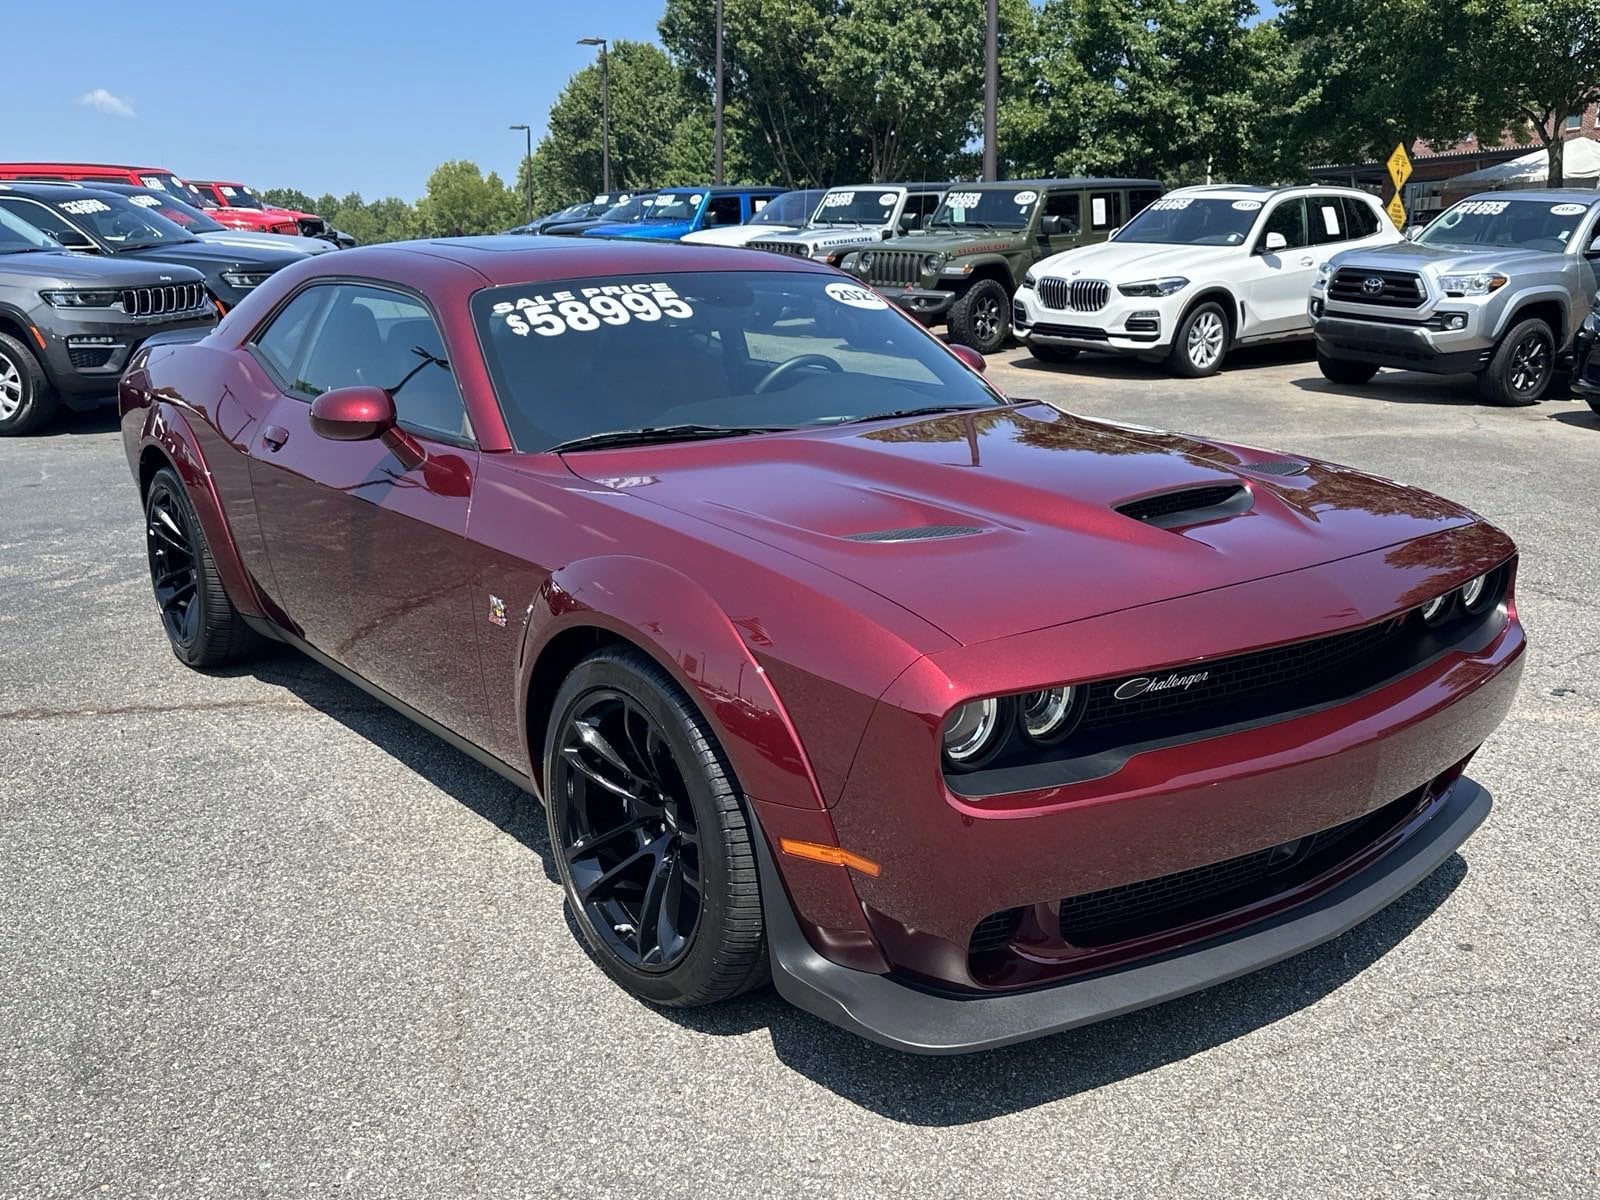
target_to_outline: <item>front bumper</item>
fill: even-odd
[[[1363,870],[1303,904],[1229,935],[1161,957],[1027,992],[984,996],[945,994],[910,986],[889,976],[837,966],[814,950],[797,924],[763,838],[756,839],[774,982],[780,994],[796,1006],[878,1043],[914,1053],[948,1054],[990,1049],[1081,1026],[1173,999],[1257,970],[1337,937],[1382,909],[1421,882],[1456,851],[1488,814],[1492,802],[1486,790],[1465,777],[1456,779],[1409,838]]]
[[[1449,301],[1436,310],[1428,308],[1400,313],[1378,309],[1331,308],[1314,292],[1308,313],[1319,352],[1326,357],[1438,374],[1473,373],[1485,369],[1494,349],[1494,338],[1488,327],[1489,316],[1483,305],[1460,299]],[[1448,315],[1466,321],[1461,329],[1436,329],[1432,324]]]
[[[946,290],[904,286],[897,288],[892,285],[871,285],[877,288],[884,297],[906,312],[925,321],[933,321],[943,318],[955,302],[956,292]]]
[[[1574,348],[1574,364],[1571,376],[1571,387],[1574,393],[1584,396],[1594,407],[1600,400],[1600,352],[1600,341],[1587,332],[1580,332]]]
[[[215,325],[217,318],[214,308],[209,308],[179,317],[105,319],[106,310],[86,310],[81,314],[67,309],[52,309],[37,314],[36,326],[46,339],[42,352],[45,370],[53,385],[65,396],[87,398],[113,395],[124,367],[144,341],[158,332]],[[89,341],[109,337],[109,343]]]
[[[1180,292],[1168,297],[1124,297],[1113,287],[1106,305],[1091,312],[1052,308],[1043,304],[1034,290],[1024,287],[1014,295],[1012,310],[1013,331],[1021,342],[1151,357],[1165,352],[1182,311],[1186,293]]]

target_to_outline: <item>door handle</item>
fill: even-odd
[[[278,425],[265,425],[262,430],[262,443],[274,451],[280,450],[290,436],[288,430]]]
[[[1315,259],[1311,257],[1305,257],[1300,260],[1300,265],[1305,266],[1313,266],[1315,263]]]

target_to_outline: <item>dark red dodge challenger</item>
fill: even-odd
[[[417,242],[316,257],[277,273],[209,332],[147,343],[121,384],[122,432],[147,517],[149,562],[160,616],[179,659],[200,669],[243,658],[265,637],[294,645],[544,800],[553,852],[574,916],[601,967],[632,993],[667,1006],[718,1002],[766,981],[809,1011],[894,1047],[934,1053],[991,1047],[1119,1014],[1247,972],[1333,937],[1397,898],[1450,856],[1489,811],[1489,796],[1462,771],[1513,701],[1525,641],[1512,604],[1516,549],[1504,534],[1455,504],[1363,473],[1303,458],[1094,421],[997,393],[971,350],[947,348],[867,288],[819,264],[742,250],[514,237]]]

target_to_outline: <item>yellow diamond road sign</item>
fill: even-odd
[[[1389,175],[1397,191],[1402,188],[1410,177],[1413,171],[1412,163],[1403,144],[1397,144],[1396,148],[1387,160],[1387,167]]]
[[[1406,216],[1406,212],[1398,191],[1388,204],[1386,211],[1397,230],[1404,231]]]

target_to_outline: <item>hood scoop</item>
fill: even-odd
[[[985,531],[980,527],[963,525],[930,525],[913,527],[876,530],[845,535],[847,540],[875,543],[892,543],[927,540],[940,540],[978,535]]]
[[[1242,514],[1252,507],[1252,495],[1242,483],[1187,488],[1151,495],[1116,506],[1116,512],[1155,527],[1167,529],[1204,523]]]
[[[1305,474],[1310,466],[1304,461],[1282,460],[1272,460],[1242,464],[1236,469],[1256,473],[1280,476],[1293,476]]]

